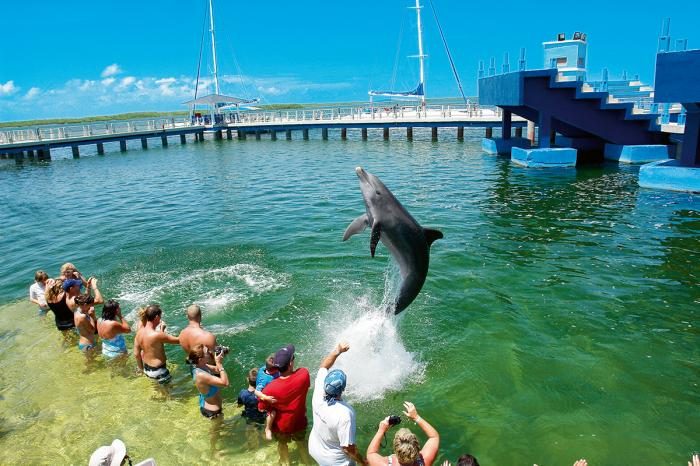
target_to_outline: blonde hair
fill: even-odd
[[[141,324],[141,326],[145,326],[147,321],[146,314],[146,307],[141,307],[137,309],[137,314]]]
[[[68,262],[66,263],[65,263],[61,266],[60,271],[61,275],[63,275],[67,270],[77,271],[77,268],[72,263]]]
[[[204,350],[204,345],[200,343],[195,345],[190,351],[188,355],[188,360],[193,364],[197,364],[200,359],[204,358],[205,355]]]
[[[417,459],[420,452],[420,446],[416,435],[406,428],[401,428],[396,432],[393,443],[393,448],[398,460],[402,464],[412,464]]]
[[[56,279],[53,284],[45,289],[45,299],[51,303],[63,290],[62,289],[63,279]]]

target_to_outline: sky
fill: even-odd
[[[182,103],[193,97],[207,0],[113,0],[91,1],[65,0],[3,0],[0,15],[0,121],[89,116],[141,111],[174,111],[187,109]],[[260,98],[262,103],[310,103],[366,101],[368,89],[411,90],[418,82],[417,50],[415,13],[412,0],[347,1],[313,0],[254,2],[238,0],[214,0],[214,12],[221,93],[248,98]],[[588,38],[588,78],[597,79],[606,66],[612,80],[625,72],[653,84],[656,47],[663,19],[670,16],[672,40],[688,38],[688,48],[700,48],[700,0],[654,1],[599,1],[502,0],[497,2],[465,0],[432,0],[467,96],[475,95],[478,62],[495,56],[499,71],[506,51],[514,69],[521,46],[526,48],[528,69],[543,68],[542,41],[554,40],[558,32],[584,31]],[[456,97],[460,95],[431,11],[431,0],[421,0],[426,60],[426,92],[428,97]],[[204,44],[199,96],[212,91],[210,42]]]

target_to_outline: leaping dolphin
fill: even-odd
[[[355,234],[362,232],[367,226],[371,227],[370,251],[373,258],[379,240],[387,247],[399,266],[402,280],[397,298],[389,310],[398,315],[411,304],[420,291],[425,281],[429,266],[429,258],[430,246],[435,240],[443,238],[442,232],[434,229],[422,228],[394,196],[381,180],[358,166],[355,170],[360,182],[360,187],[366,207],[366,213],[355,219],[347,228],[343,237],[343,242]]]

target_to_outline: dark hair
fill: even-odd
[[[199,360],[203,358],[205,354],[204,351],[204,345],[200,343],[193,346],[190,351],[188,355],[188,359],[191,364],[198,364]]]
[[[258,370],[257,368],[254,368],[249,371],[247,379],[249,384],[249,385],[254,386],[256,385]]]
[[[38,270],[35,274],[35,281],[38,282],[47,280],[49,278],[47,273],[46,272],[42,270]]]
[[[147,322],[153,322],[156,318],[162,315],[162,311],[159,305],[157,304],[150,304],[146,309],[145,313]]]
[[[116,300],[110,299],[104,304],[102,312],[102,320],[115,320],[117,312],[120,306]]]
[[[94,297],[88,294],[83,294],[76,296],[74,300],[76,304],[81,305],[89,304],[93,304],[94,302]]]
[[[479,464],[476,458],[470,454],[465,454],[461,456],[460,456],[457,461],[457,466],[479,466]]]
[[[276,372],[280,369],[274,364],[274,353],[269,355],[266,361],[266,370],[269,372]]]

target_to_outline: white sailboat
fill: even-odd
[[[208,113],[208,118],[204,117],[202,119],[205,125],[219,125],[225,123],[224,111],[234,109],[237,117],[241,105],[253,104],[259,102],[259,99],[247,99],[220,94],[216,45],[213,0],[209,0],[209,10],[212,64],[212,75],[214,86],[214,93],[199,97],[197,96],[199,85],[199,69],[201,66],[201,52],[200,55],[200,62],[198,68],[197,83],[195,87],[195,94],[194,99],[183,103],[189,106],[190,112],[190,121],[194,121],[196,108],[199,105],[206,106]]]

